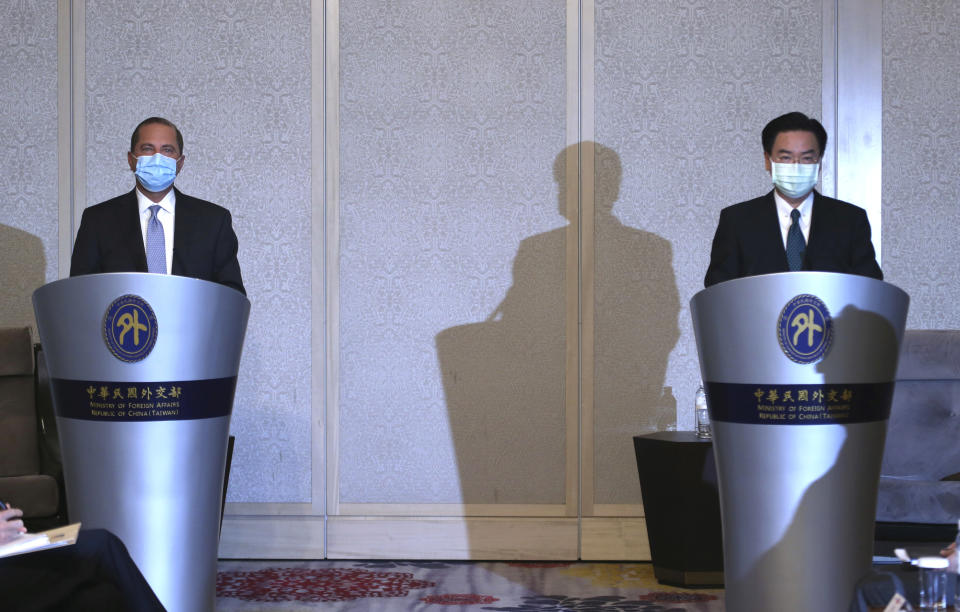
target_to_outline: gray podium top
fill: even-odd
[[[729,383],[788,382],[799,384],[816,384],[840,380],[846,383],[888,382],[894,379],[897,356],[909,300],[905,292],[891,284],[867,277],[835,273],[813,272],[791,272],[749,277],[723,282],[698,292],[690,301],[704,381]],[[805,364],[793,361],[786,355],[777,339],[778,319],[790,301],[802,295],[814,296],[827,308],[833,327],[833,341],[821,360]]]
[[[145,381],[160,380],[197,380],[229,377],[237,375],[250,303],[242,293],[223,285],[187,277],[139,273],[109,273],[69,278],[47,284],[34,292],[34,305],[38,321],[43,321],[40,332],[52,378],[75,380]],[[105,341],[103,321],[112,302],[125,295],[137,296],[147,303],[156,314],[155,343],[148,356],[138,361],[127,362],[116,358]]]

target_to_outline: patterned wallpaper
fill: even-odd
[[[0,326],[27,325],[35,327],[31,297],[35,289],[58,276],[58,248],[57,62],[57,3],[53,0],[0,3],[0,94],[0,134],[4,135],[0,149],[0,291]]]
[[[231,210],[240,245],[239,258],[247,291],[252,304],[231,428],[237,439],[231,474],[228,502],[311,502],[311,275],[310,0],[277,0],[269,3],[198,0],[158,3],[141,0],[86,0],[86,70],[87,196],[90,205],[134,188],[126,158],[131,132],[140,120],[154,114],[174,121],[184,134],[186,162],[176,186],[186,193],[221,204]]]
[[[956,67],[960,64],[960,4],[950,0],[927,0],[907,3],[885,2],[883,17],[883,177],[882,181],[883,261],[885,279],[907,291],[911,297],[907,328],[954,329],[960,326],[960,311],[955,273],[960,265],[960,257],[952,247],[956,240],[952,229],[960,224],[960,159],[956,154],[960,144],[957,96],[960,80]]]
[[[563,452],[563,370],[555,355],[564,342],[561,291],[571,280],[563,253],[568,239],[552,167],[565,148],[565,5],[553,0],[473,2],[351,0],[340,4],[341,102],[340,487],[343,502],[562,502],[562,474],[537,474],[535,465],[505,479],[497,475],[519,446],[553,466]],[[662,3],[649,0],[596,0],[596,124],[597,157],[595,371],[597,503],[632,503],[639,500],[630,450],[612,442],[627,433],[670,427],[691,429],[693,392],[699,377],[687,303],[700,288],[719,209],[768,190],[758,132],[772,116],[794,109],[821,116],[821,0]],[[240,258],[253,306],[233,422],[237,441],[229,501],[311,502],[311,470],[311,386],[311,313],[310,256],[323,240],[310,234],[310,0],[277,0],[265,3],[86,0],[87,199],[90,204],[133,188],[125,158],[130,132],[141,118],[158,113],[178,122],[185,135],[187,161],[179,188],[231,208],[241,244]],[[884,268],[888,279],[913,295],[909,327],[957,327],[950,273],[956,263],[947,249],[915,249],[919,235],[925,244],[946,244],[958,197],[955,103],[960,8],[946,0],[884,3]],[[0,152],[0,324],[32,324],[30,292],[57,276],[57,2],[5,3],[0,9],[1,131],[7,135]],[[499,456],[488,472],[467,468],[473,456]],[[494,447],[479,444],[492,433],[511,433]]]
[[[699,379],[699,366],[688,306],[689,299],[701,289],[720,208],[762,194],[771,188],[764,166],[759,132],[768,120],[792,109],[820,117],[821,85],[822,2],[818,0],[787,0],[780,2],[690,0],[682,3],[666,3],[654,0],[596,0],[596,140],[621,158],[622,186],[611,210],[597,208],[597,312],[596,371],[598,503],[638,503],[640,496],[635,472],[625,467],[635,463],[631,446],[613,443],[624,432],[649,432],[669,424],[688,431],[693,428],[693,398]],[[615,181],[615,169],[597,170],[603,181]],[[608,341],[626,332],[630,340]],[[637,378],[623,383],[629,369]],[[670,410],[677,404],[675,424]]]
[[[466,2],[352,0],[340,4],[340,190],[340,490],[342,502],[457,503],[563,503],[563,351],[564,225],[552,172],[554,158],[565,146],[565,5],[554,0]]]

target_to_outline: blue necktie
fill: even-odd
[[[163,227],[157,216],[160,205],[153,205],[149,207],[151,214],[147,224],[147,252],[148,272],[152,273],[167,274],[166,266],[165,239]]]
[[[805,242],[799,222],[800,218],[800,214],[799,210],[795,209],[791,211],[792,223],[788,231],[786,247],[786,254],[790,271],[798,271],[802,269],[805,247]]]

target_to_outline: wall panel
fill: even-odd
[[[336,350],[338,446],[328,455],[337,465],[338,504],[362,504],[565,504],[566,494],[567,419],[565,362],[567,309],[564,290],[573,278],[565,253],[570,234],[552,167],[565,142],[565,5],[556,1],[460,3],[416,0],[392,3],[367,0],[340,4],[339,255],[339,345]]]
[[[310,1],[285,0],[269,3],[194,0],[172,3],[118,0],[86,0],[85,36],[86,186],[88,205],[133,189],[134,181],[126,162],[131,132],[140,120],[152,115],[165,116],[179,126],[184,135],[186,162],[176,185],[184,192],[230,208],[240,243],[239,259],[252,308],[238,385],[231,431],[237,438],[228,500],[238,502],[311,502],[311,475],[311,291],[310,274],[311,248]]]
[[[0,4],[0,93],[0,133],[3,137],[0,149],[0,280],[0,325],[35,326],[31,298],[33,291],[43,283],[57,279],[59,271],[58,217],[57,50],[57,2],[53,0],[32,2],[7,2]]]
[[[793,0],[775,3],[694,1],[677,3],[596,0],[595,139],[610,151],[596,169],[598,195],[595,216],[596,291],[595,302],[595,455],[596,504],[628,504],[640,501],[631,441],[625,436],[668,428],[693,429],[693,395],[699,380],[699,367],[687,303],[702,286],[720,208],[764,193],[772,187],[764,170],[760,131],[768,120],[792,109],[821,117],[821,76],[822,0]]]
[[[909,3],[884,2],[883,22],[883,148],[882,213],[884,228],[884,270],[886,279],[902,288],[912,296],[907,328],[948,329],[960,326],[960,291],[954,277],[960,263],[953,229],[960,224],[960,159],[955,153],[960,147],[960,123],[956,99],[960,81],[956,68],[960,63],[960,4],[947,0],[932,0]]]

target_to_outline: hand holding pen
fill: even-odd
[[[14,539],[27,531],[21,519],[23,513],[20,509],[14,508],[1,501],[0,502],[0,544],[6,543]]]

